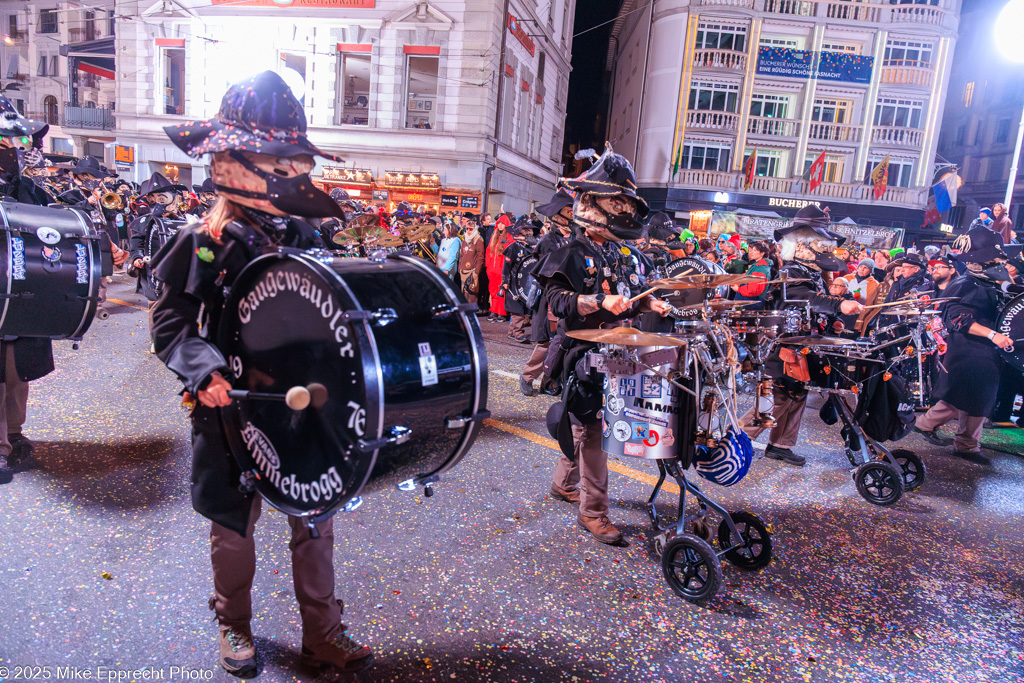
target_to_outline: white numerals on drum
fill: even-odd
[[[347,404],[352,411],[348,421],[348,428],[353,430],[358,436],[362,437],[365,432],[365,424],[366,414],[365,409],[355,402],[349,401]]]
[[[230,365],[233,375],[236,380],[241,377],[243,370],[242,362],[239,356],[230,356]]]

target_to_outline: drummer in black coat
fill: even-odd
[[[557,344],[559,348],[565,331],[560,327],[556,328],[555,335],[551,333],[550,320],[555,318],[550,312],[546,295],[541,293],[532,311],[530,340],[536,344],[520,378],[520,390],[526,396],[535,396],[538,392],[533,386],[533,382],[540,378],[540,391],[557,396],[560,392],[558,379],[550,371],[551,366],[547,361],[552,345]],[[550,202],[537,208],[538,213],[551,218],[552,229],[538,241],[535,252],[538,257],[542,257],[567,245],[571,239],[572,199],[564,190],[560,190],[552,197]]]
[[[525,302],[519,301],[513,293],[510,284],[513,268],[523,259],[532,254],[535,243],[533,237],[536,228],[525,214],[506,229],[514,240],[504,249],[503,280],[500,292],[504,295],[505,310],[511,317],[507,337],[520,343],[529,343],[530,337],[526,333],[526,328],[530,320],[530,312],[526,307]]]
[[[776,231],[774,235],[779,244],[780,258],[783,263],[779,272],[780,278],[799,280],[779,288],[774,296],[776,308],[809,307],[811,315],[830,317],[859,314],[863,306],[853,300],[830,295],[825,288],[822,271],[845,271],[846,265],[831,252],[846,239],[828,230],[830,221],[827,210],[823,211],[814,205],[808,205],[798,212],[791,226]],[[783,461],[794,466],[804,466],[805,458],[791,450],[796,445],[807,398],[805,383],[785,374],[784,365],[777,351],[766,363],[766,371],[773,379],[773,423],[765,452],[766,457]],[[756,404],[743,418],[743,423],[751,427],[748,431],[753,439],[763,428],[756,425],[759,417]]]
[[[33,444],[21,431],[27,416],[29,383],[54,371],[54,363],[51,339],[22,337],[0,342],[0,483],[8,483],[12,477],[12,469],[25,464],[33,453]],[[0,96],[0,144],[0,156],[4,157],[4,162],[0,164],[0,196],[22,203],[44,206],[50,201],[49,195],[20,173],[23,165],[37,165],[41,158],[40,147],[48,128],[47,124],[23,118],[5,97]]]
[[[311,248],[324,246],[312,226],[291,216],[339,216],[339,207],[308,178],[316,155],[329,157],[307,140],[305,112],[279,75],[268,71],[228,88],[216,118],[164,128],[173,143],[195,159],[212,153],[211,174],[221,198],[201,223],[182,228],[161,252],[153,268],[164,284],[163,293],[152,309],[152,335],[157,355],[183,382],[185,391],[199,399],[192,416],[193,461],[191,486],[193,507],[212,521],[211,550],[215,597],[210,602],[219,623],[220,664],[230,673],[243,677],[256,674],[256,654],[251,631],[251,589],[255,573],[256,554],[253,533],[261,508],[260,496],[239,491],[240,470],[228,449],[218,409],[230,404],[227,358],[212,340],[210,330],[217,330],[227,289],[251,260],[278,247]],[[346,636],[334,590],[333,519],[317,523],[318,537],[313,537],[302,518],[288,516],[294,585],[302,621],[302,661],[314,665],[332,665],[344,671],[358,671],[372,664],[372,652]]]
[[[125,270],[129,276],[137,278],[138,282],[136,291],[141,292],[151,302],[158,298],[158,293],[153,286],[153,281],[149,274],[150,264],[146,262],[147,250],[151,232],[154,228],[156,219],[179,221],[185,218],[178,213],[181,208],[182,192],[188,191],[186,187],[172,182],[159,173],[154,173],[152,177],[144,181],[140,190],[140,195],[152,208],[151,212],[134,220],[129,226],[129,267]]]
[[[670,308],[666,303],[648,295],[631,304],[630,297],[641,294],[638,287],[622,276],[627,266],[620,242],[642,238],[646,228],[635,217],[647,214],[647,205],[636,193],[635,177],[629,161],[609,149],[580,177],[560,181],[569,189],[575,191],[574,220],[578,236],[566,246],[549,254],[535,267],[534,274],[544,287],[552,313],[563,321],[567,332],[612,326],[647,309],[666,316]],[[571,383],[564,406],[573,411],[578,424],[571,426],[568,414],[559,421],[558,433],[562,454],[553,476],[551,496],[579,505],[578,524],[602,543],[615,544],[621,542],[623,536],[608,518],[609,504],[607,488],[608,470],[607,455],[602,449],[601,382],[590,373],[583,373],[580,360],[595,345],[576,342],[568,349],[565,374]]]
[[[974,460],[982,460],[979,443],[984,423],[995,407],[1000,373],[1009,370],[1000,360],[1001,350],[1013,348],[1013,340],[996,330],[1000,309],[1000,283],[1011,280],[1005,265],[1008,258],[1018,252],[1019,247],[1003,245],[1000,235],[983,226],[978,226],[956,240],[953,247],[962,251],[952,258],[967,265],[967,272],[955,279],[942,293],[943,298],[954,298],[943,308],[943,320],[947,333],[947,351],[941,360],[948,373],[933,394],[938,401],[923,415],[916,419],[915,430],[936,445],[949,445],[934,432],[937,428],[954,419],[959,422],[954,441],[955,454]]]

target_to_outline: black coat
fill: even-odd
[[[549,309],[546,295],[542,293],[531,315],[531,341],[538,343],[547,343],[551,341],[551,333],[548,318]],[[558,250],[569,243],[570,238],[562,236],[557,230],[553,229],[540,239],[536,247],[535,253],[540,257]]]
[[[129,257],[126,266],[126,273],[130,276],[138,278],[136,292],[141,292],[150,301],[155,301],[158,297],[157,293],[148,274],[152,264],[145,264],[140,268],[136,268],[133,264],[136,259],[143,259],[146,255],[147,246],[152,222],[158,216],[153,213],[134,219],[128,228],[129,240]]]
[[[198,224],[185,227],[160,251],[152,264],[156,274],[164,283],[163,293],[152,309],[151,333],[157,356],[179,377],[187,391],[194,395],[207,384],[214,371],[226,374],[228,362],[208,333],[218,329],[226,291],[249,262],[278,246],[311,248],[324,246],[313,227],[293,218],[287,225],[287,229],[273,239],[250,225],[236,222],[227,225],[219,245]],[[243,535],[247,528],[252,494],[242,494],[238,488],[241,471],[229,450],[221,426],[220,410],[207,408],[199,404],[192,415],[193,458],[191,484],[192,503],[195,510],[204,516]]]
[[[933,293],[934,288],[934,284],[926,271],[920,270],[919,272],[909,277],[903,277],[894,282],[885,300],[885,303],[906,298],[917,298],[914,294],[915,290],[917,295]]]
[[[940,381],[934,392],[936,399],[944,401],[974,417],[989,417],[995,405],[1001,367],[999,349],[987,338],[969,334],[970,325],[975,322],[991,329],[996,329],[1000,309],[997,285],[969,274],[957,278],[943,291],[943,297],[959,297],[959,300],[947,302],[942,313],[947,333],[948,352],[941,358],[947,373]]]
[[[504,300],[506,312],[513,315],[526,315],[530,313],[526,308],[525,304],[514,298],[511,292],[510,282],[512,268],[518,261],[532,252],[531,248],[525,243],[515,240],[504,250],[503,281],[506,287]]]

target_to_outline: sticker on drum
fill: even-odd
[[[645,422],[639,423],[634,421],[632,424],[633,440],[644,440],[648,438],[649,425]]]
[[[632,432],[629,424],[624,421],[620,420],[615,422],[612,429],[612,433],[615,439],[624,443],[630,440]]]
[[[12,278],[15,280],[26,280],[26,265],[24,239],[20,238],[14,237],[11,239],[12,253],[11,259],[12,261]]]
[[[624,402],[616,396],[612,394],[606,396],[605,406],[609,412],[617,416],[624,405]]]
[[[642,444],[626,443],[624,446],[624,451],[625,455],[641,457],[645,456],[645,446]]]
[[[658,376],[643,375],[641,378],[641,398],[661,398],[662,394],[662,378]]]
[[[438,373],[435,355],[428,356],[421,356],[419,360],[421,379],[421,383],[423,387],[437,385],[438,383]]]
[[[40,241],[47,245],[55,245],[60,241],[61,237],[60,232],[53,228],[44,226],[45,227],[39,227],[36,231],[36,235]]]
[[[44,246],[41,251],[44,260],[51,263],[55,263],[61,260],[61,252],[57,247]]]

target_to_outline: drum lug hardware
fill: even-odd
[[[445,427],[448,429],[459,429],[463,428],[468,424],[472,422],[479,422],[483,420],[488,419],[491,415],[490,411],[485,410],[470,416],[463,415],[461,416],[447,418],[445,421]]]
[[[383,437],[369,442],[360,440],[357,446],[361,452],[367,452],[374,451],[389,445],[400,445],[405,443],[411,438],[412,430],[406,427],[400,426],[396,426],[387,431]]]
[[[438,305],[431,308],[431,313],[434,318],[444,318],[456,313],[471,313],[479,310],[477,304],[473,303],[464,303],[455,305],[447,304]]]
[[[365,321],[369,321],[375,326],[383,327],[393,322],[398,319],[397,312],[392,308],[381,308],[374,311],[347,311],[342,315],[342,319],[346,322],[350,322],[360,320]]]

